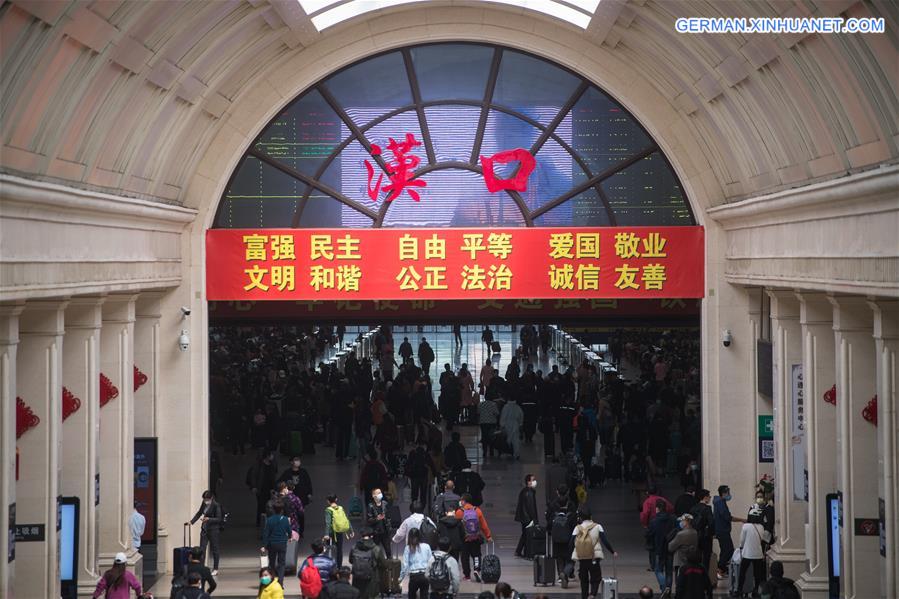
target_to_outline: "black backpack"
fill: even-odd
[[[436,525],[434,523],[431,519],[425,517],[420,524],[419,529],[422,541],[428,544],[432,549],[436,549],[439,537]]]
[[[450,593],[452,583],[449,568],[447,564],[448,554],[440,556],[435,556],[428,570],[427,576],[431,593]]]
[[[182,567],[182,571],[174,576],[171,583],[170,598],[175,599],[179,597],[182,590],[188,587],[187,578],[187,566],[185,563]]]
[[[372,580],[374,573],[374,557],[372,549],[362,550],[354,549],[352,553],[352,571],[353,577],[366,580]]]
[[[571,520],[568,514],[564,512],[558,512],[553,517],[551,524],[550,535],[553,543],[568,543],[572,535],[573,528],[571,525]]]

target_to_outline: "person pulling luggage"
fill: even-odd
[[[481,556],[481,546],[485,539],[488,543],[492,541],[492,534],[481,509],[471,504],[471,495],[465,494],[460,501],[460,506],[456,511],[456,518],[462,522],[464,538],[462,551],[464,580],[470,580],[473,572],[476,581],[481,582],[480,568]]]
[[[591,511],[588,506],[580,506],[578,516],[578,524],[573,530],[574,544],[571,559],[578,563],[578,575],[581,587],[581,599],[587,599],[588,595],[595,598],[599,591],[599,586],[602,580],[602,572],[601,563],[605,556],[603,546],[617,558],[618,554],[611,545],[601,525],[593,521]]]
[[[515,521],[519,523],[521,527],[521,534],[515,552],[515,556],[522,558],[529,559],[533,557],[528,550],[527,545],[527,538],[528,528],[535,526],[539,526],[539,521],[536,498],[536,493],[537,481],[535,475],[530,473],[525,476],[524,486],[519,493],[516,510]]]

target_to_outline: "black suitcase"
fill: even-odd
[[[191,533],[191,526],[185,523],[183,533],[183,546],[173,548],[173,559],[172,564],[174,572],[180,572],[189,563],[189,556],[192,544]]]
[[[500,558],[495,554],[495,542],[491,542],[487,547],[487,554],[481,559],[481,578],[484,584],[494,584],[500,581],[502,573]]]
[[[501,346],[499,342],[494,340],[491,344],[491,351],[494,353],[501,353]]]
[[[556,577],[555,573],[556,559],[550,555],[549,544],[549,535],[545,534],[546,544],[545,543],[543,554],[534,555],[533,566],[533,582],[535,586],[540,585],[546,586],[550,584],[554,586]]]
[[[379,580],[380,586],[380,595],[387,596],[402,595],[402,590],[399,578],[400,576],[402,563],[400,559],[393,558],[385,561],[384,569],[381,571]]]
[[[537,555],[546,553],[547,536],[546,529],[538,525],[536,525],[526,528],[525,537],[526,541],[525,546],[525,557],[532,558]]]

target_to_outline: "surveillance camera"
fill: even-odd
[[[732,335],[730,329],[724,329],[722,335],[722,342],[725,347],[730,347],[732,340]]]
[[[183,316],[189,316],[191,313],[191,309],[185,306],[182,306],[181,309]]]
[[[181,351],[187,351],[189,347],[190,341],[187,330],[182,330],[178,340],[179,347]]]

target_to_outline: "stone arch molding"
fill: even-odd
[[[671,160],[700,219],[705,207],[896,161],[899,135],[899,101],[890,80],[898,56],[887,35],[859,36],[800,35],[750,38],[675,34],[673,4],[658,0],[604,0],[586,31],[524,9],[495,4],[433,0],[374,12],[318,33],[293,0],[236,0],[232,2],[97,2],[12,0],[1,8],[4,103],[0,103],[3,143],[0,164],[7,171],[126,195],[183,204],[208,212],[246,145],[270,117],[312,82],[348,63],[382,50],[426,41],[484,41],[523,49],[573,69],[612,94],[639,119]],[[740,7],[743,16],[883,16],[895,30],[896,12],[882,12],[890,4],[852,0],[816,3],[760,3]],[[720,16],[721,3],[699,0],[690,3],[691,16]]]

